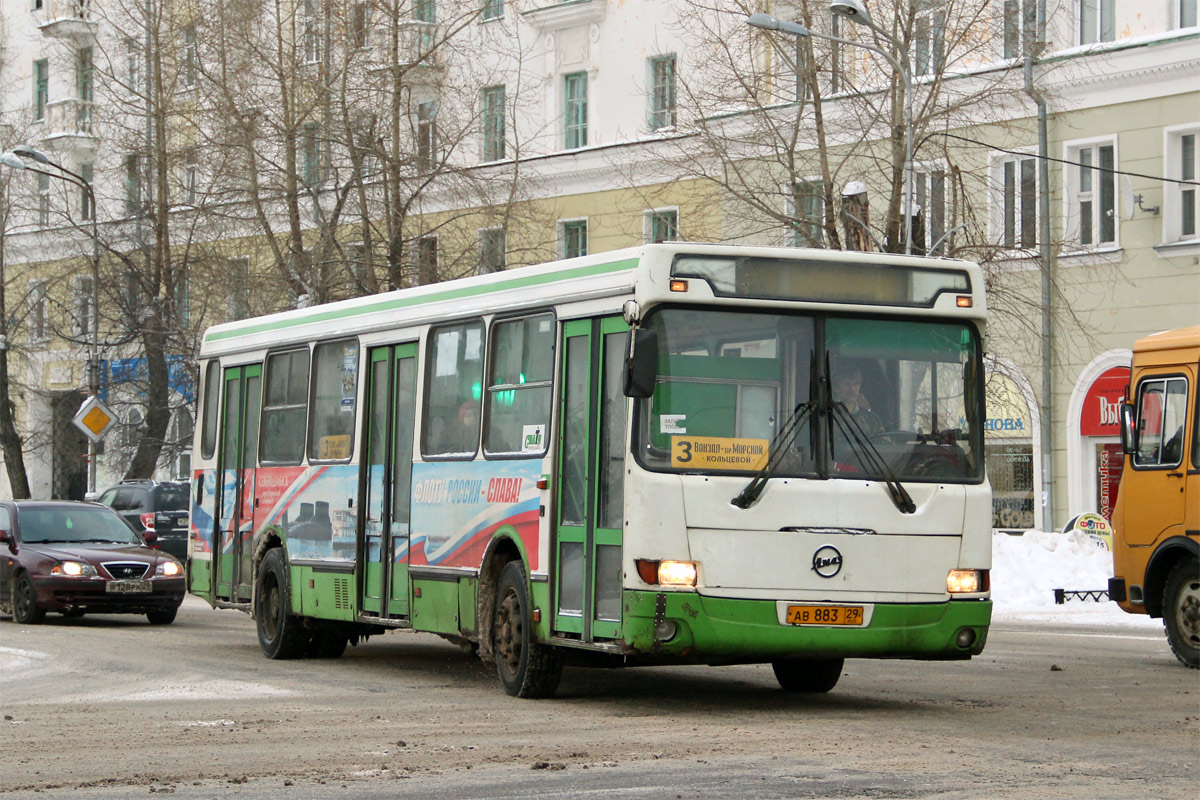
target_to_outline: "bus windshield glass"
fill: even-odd
[[[769,466],[774,477],[819,477],[894,478],[902,481],[979,482],[982,476],[978,334],[970,324],[918,319],[887,319],[665,307],[648,315],[645,325],[658,333],[658,376],[653,397],[639,402],[634,451],[643,465],[657,471],[750,475]]]

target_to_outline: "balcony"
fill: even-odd
[[[41,11],[38,26],[45,37],[70,40],[77,45],[88,45],[95,41],[97,28],[96,15],[92,8],[91,0],[45,0],[45,5]]]
[[[93,152],[96,144],[96,137],[93,133],[93,102],[74,98],[48,102],[39,139],[47,145],[60,152],[70,151],[79,156],[86,156]]]
[[[384,73],[394,68],[398,70],[411,82],[432,82],[445,69],[438,24],[405,19],[397,26],[396,49],[393,55],[392,31],[386,27],[376,27],[371,33],[368,54],[371,72]]]

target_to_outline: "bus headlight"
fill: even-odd
[[[966,594],[979,593],[988,591],[988,570],[962,569],[953,569],[948,572],[947,583],[947,591],[951,594]]]
[[[635,562],[639,576],[646,583],[653,585],[694,587],[697,581],[698,565],[694,562],[686,561],[637,559]]]

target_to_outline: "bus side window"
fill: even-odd
[[[485,451],[490,454],[542,456],[547,448],[546,431],[548,427],[551,403],[552,372],[554,360],[554,318],[550,313],[533,317],[497,322],[493,328],[490,343],[492,353],[487,391]]]
[[[262,443],[261,462],[273,464],[299,464],[303,458],[306,426],[308,391],[309,352],[306,348],[269,355],[267,362],[267,386],[262,411]]]
[[[220,378],[220,366],[218,361],[213,360],[208,363],[205,375],[205,383],[203,405],[202,441],[201,448],[202,458],[206,460],[212,458],[215,452],[217,437],[218,405],[219,392],[221,383]]]
[[[1145,380],[1140,384],[1137,408],[1138,443],[1134,458],[1134,466],[1151,467],[1177,467],[1181,462],[1187,399],[1187,380],[1181,377]]]
[[[478,447],[480,430],[478,409],[482,392],[483,366],[483,326],[481,321],[474,320],[433,329],[428,338],[427,381],[423,410],[422,453],[426,456],[452,455],[473,456]]]
[[[346,460],[350,458],[354,428],[358,369],[358,345],[356,340],[341,340],[317,345],[313,354],[314,374],[312,392],[308,454],[310,460]]]

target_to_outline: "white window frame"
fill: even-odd
[[[37,214],[37,227],[41,229],[47,229],[50,225],[50,176],[39,171],[36,176]]]
[[[1037,33],[1037,0],[1000,0],[995,4],[997,11],[997,36],[998,48],[997,57],[1006,60],[1022,59],[1034,46]],[[1008,36],[1010,32],[1015,34],[1015,52],[1008,52]]]
[[[73,279],[73,334],[89,340],[93,324],[92,317],[94,310],[94,289],[91,275],[75,275]]]
[[[934,75],[945,65],[947,58],[946,36],[947,32],[947,10],[941,3],[927,3],[927,7],[918,13],[914,22],[913,39],[911,50],[911,74],[914,78]],[[923,55],[925,63],[921,64]]]
[[[952,201],[954,190],[951,171],[948,164],[945,160],[913,164],[913,205],[920,207],[924,213],[924,231],[925,241],[921,243],[925,248],[925,253],[930,256],[932,247],[940,238],[942,251],[937,255],[944,255],[954,238],[949,226],[953,205]],[[930,212],[934,173],[941,171],[942,181],[942,203],[941,214],[943,230],[939,232],[935,238],[932,231],[932,216]],[[914,240],[914,252],[917,244]]]
[[[1200,209],[1200,187],[1181,184],[1169,180],[1163,182],[1163,244],[1170,244],[1183,242],[1200,243]],[[1193,123],[1164,128],[1164,175],[1169,178],[1184,178],[1194,181],[1200,180],[1200,149],[1200,125]],[[1189,176],[1182,163],[1181,145],[1184,136],[1193,136],[1192,169]],[[1191,194],[1193,207],[1192,216],[1193,231],[1184,233],[1182,213],[1185,196]]]
[[[1200,24],[1200,0],[1172,0],[1171,17],[1171,29],[1181,29],[1194,27]],[[1186,21],[1190,24],[1185,25],[1185,12],[1191,18]]]
[[[827,232],[825,228],[825,188],[823,179],[819,176],[797,179],[786,190],[788,194],[788,212],[791,219],[796,220],[791,231],[786,234],[784,246],[816,248],[827,248]],[[817,196],[815,212],[818,216],[814,219],[807,216],[801,218],[801,210],[796,205],[797,191],[801,183],[811,187],[819,194],[805,193],[808,197]],[[817,233],[807,239],[801,235],[805,227]]]
[[[29,339],[31,343],[37,344],[46,342],[49,338],[48,299],[49,291],[49,281],[45,279],[30,279],[28,299],[29,305]]]
[[[188,24],[180,33],[179,91],[187,92],[195,88],[199,69],[199,56],[197,40],[197,33],[195,24]]]
[[[321,36],[320,23],[321,17],[320,0],[301,0],[301,42],[303,54],[303,63],[308,64],[316,64],[321,62]]]
[[[489,274],[505,270],[507,265],[507,240],[505,228],[501,227],[477,228],[478,262],[477,274]],[[490,254],[488,238],[499,233],[499,262],[491,265],[485,263],[485,258]]]
[[[1076,0],[1075,9],[1075,34],[1076,44],[1083,45],[1106,43],[1114,41],[1116,37],[1116,0]],[[1104,21],[1107,10],[1113,21],[1112,30],[1105,32]],[[1093,20],[1085,20],[1085,12],[1092,14]],[[1085,21],[1088,23],[1088,30],[1085,30]],[[1109,38],[1103,38],[1107,32]]]
[[[1117,135],[1108,136],[1069,141],[1063,144],[1065,164],[1063,171],[1064,184],[1063,225],[1065,249],[1069,252],[1081,252],[1115,250],[1120,248],[1120,219],[1117,194],[1119,190],[1115,172],[1121,169]],[[1111,209],[1102,209],[1101,187],[1104,176],[1099,167],[1099,148],[1111,145],[1113,152],[1113,164]],[[1084,151],[1091,149],[1092,189],[1085,194],[1081,188],[1082,167],[1075,165],[1082,160]],[[1090,202],[1091,230],[1091,241],[1087,243],[1082,242],[1082,202]],[[1111,241],[1101,241],[1102,214],[1110,214],[1113,221],[1113,237]]]
[[[565,151],[589,146],[589,94],[590,74],[585,70],[577,70],[569,73],[563,73],[560,82],[562,94],[562,144]],[[571,99],[569,90],[573,80],[578,81],[582,89],[581,96]]]
[[[482,130],[481,159],[485,162],[504,160],[507,155],[506,140],[507,88],[505,84],[497,84],[484,87],[480,94],[480,118]]]
[[[1036,146],[1014,150],[1020,154],[997,153],[992,157],[989,169],[989,217],[990,229],[989,240],[995,244],[1000,251],[1020,256],[1035,253],[1037,246],[1037,224],[1040,172],[1038,168]],[[1033,243],[1029,246],[1021,245],[1021,233],[1025,220],[1022,207],[1021,177],[1022,163],[1031,160],[1034,172],[1033,211]],[[1012,210],[1013,241],[1011,245],[1005,242],[1008,206],[1006,202],[1005,169],[1006,164],[1013,164],[1014,192],[1014,206]]]
[[[681,228],[679,206],[670,206],[643,210],[643,242],[647,244],[655,243],[660,240],[655,239],[653,228],[655,219],[671,213],[674,217],[674,236],[660,241],[679,241]]]
[[[568,225],[582,222],[584,225],[585,244],[584,251],[581,255],[586,255],[590,250],[590,223],[588,217],[584,216],[582,217],[564,218],[557,220],[556,227],[556,247],[558,258],[563,259],[568,257],[567,252],[566,229]]]
[[[249,316],[249,287],[250,255],[239,255],[230,258],[228,303],[227,316],[230,321],[244,319]]]
[[[676,128],[678,107],[677,94],[677,81],[678,59],[675,53],[663,53],[647,58],[647,83],[649,87],[647,110],[647,126],[650,131],[673,130]],[[658,65],[669,65],[669,71],[665,76],[665,83],[659,84]]]

